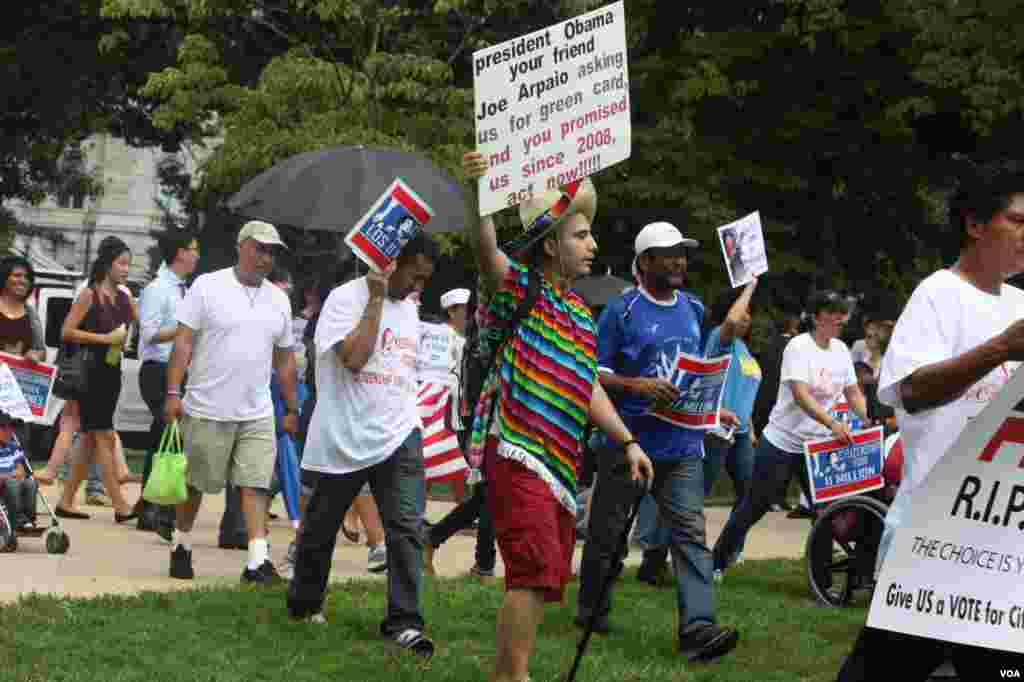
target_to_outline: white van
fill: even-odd
[[[76,291],[85,279],[81,273],[44,270],[36,270],[35,287],[28,301],[35,307],[43,326],[48,362],[52,363],[56,361],[57,352],[61,344],[61,328],[73,302]],[[139,329],[136,323],[131,330],[132,341],[129,349],[125,352],[122,364],[123,384],[115,416],[115,426],[120,433],[126,447],[144,447],[152,420],[152,416],[141,395],[138,380],[140,363],[138,359]],[[53,396],[46,414],[39,424],[51,431],[65,401]],[[43,440],[32,448],[36,456],[43,449],[49,450],[44,443],[55,437],[54,433],[37,433],[32,436]],[[140,293],[135,286],[128,283],[136,296]]]

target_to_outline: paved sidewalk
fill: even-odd
[[[92,514],[91,520],[63,520],[64,526],[72,541],[68,554],[61,556],[48,555],[42,538],[21,540],[17,554],[0,555],[0,602],[15,600],[19,595],[34,592],[86,596],[108,593],[133,593],[143,590],[168,590],[238,583],[246,555],[244,551],[219,549],[216,545],[218,524],[223,507],[223,495],[206,497],[194,531],[194,567],[198,578],[190,582],[168,578],[169,547],[156,534],[136,531],[134,521],[121,527],[113,523],[113,509],[81,506],[81,510]],[[786,519],[784,513],[769,513],[750,535],[745,550],[745,558],[802,557],[809,521]],[[435,554],[435,565],[439,576],[463,576],[473,564],[475,537],[457,534]],[[357,578],[382,579],[366,571],[367,551],[365,546],[351,544],[340,535],[331,574],[334,580]],[[273,508],[282,518],[271,522],[271,559],[280,564],[294,534],[278,500]],[[708,535],[711,542],[718,536],[729,510],[723,506],[708,509]],[[447,502],[429,501],[427,518],[438,521],[453,505]],[[59,487],[44,489],[52,506],[59,497]],[[127,499],[134,500],[139,494],[139,485],[126,485]],[[639,563],[640,552],[633,550],[627,564]],[[583,544],[578,544],[576,558],[577,563]],[[503,573],[499,555],[498,574]],[[40,523],[49,521],[41,515]]]

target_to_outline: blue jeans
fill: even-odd
[[[740,503],[735,507],[714,548],[714,569],[723,570],[728,568],[744,545],[747,533],[767,512],[773,503],[783,495],[793,475],[797,474],[801,487],[807,496],[811,500],[807,470],[803,455],[784,451],[774,446],[766,437],[761,437],[754,460],[752,483]]]
[[[734,441],[731,446],[725,441],[713,436],[706,437],[705,442],[704,476],[705,496],[709,495],[714,484],[720,474],[723,462],[734,485],[736,498],[730,514],[730,520],[736,515],[736,511],[749,488],[753,477],[754,463],[755,458],[751,435],[749,432],[734,434]],[[742,552],[745,538],[739,544],[738,553]]]
[[[712,576],[712,556],[706,544],[706,530],[704,507],[703,461],[695,456],[678,461],[653,461],[655,477],[649,497],[653,499],[657,516],[663,519],[677,580],[677,600],[681,633],[716,622]],[[582,559],[577,614],[585,618],[596,609],[604,615],[610,610],[611,596],[610,588],[603,603],[597,603],[601,588],[611,574],[620,572],[623,557],[616,556],[631,508],[638,495],[620,451],[616,454],[604,452],[598,457],[598,481],[595,489],[587,538]]]
[[[667,527],[660,523],[657,504],[652,494],[646,494],[640,504],[634,533],[635,541],[639,548],[645,551],[664,549],[668,547],[670,540],[670,533]]]

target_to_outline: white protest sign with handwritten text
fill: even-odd
[[[477,150],[487,157],[490,165],[487,175],[480,179],[479,203],[482,216],[519,204],[534,195],[583,178],[630,157],[631,136],[624,4],[620,1],[539,31],[478,51],[473,54]]]

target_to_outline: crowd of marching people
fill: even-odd
[[[852,431],[871,424],[903,432],[904,481],[888,519],[881,557],[916,486],[991,391],[966,391],[978,381],[1001,387],[1024,357],[1020,291],[1002,280],[1024,269],[1024,174],[1004,170],[964,181],[951,206],[952,221],[961,233],[959,261],[922,282],[900,315],[901,302],[886,300],[852,311],[848,297],[821,291],[763,347],[752,349],[753,320],[759,315],[756,279],[707,306],[693,292],[688,260],[700,245],[667,221],[650,223],[634,238],[633,285],[595,312],[573,288],[574,280],[589,273],[599,249],[591,229],[597,211],[597,189],[589,179],[533,197],[519,207],[521,231],[500,247],[492,219],[480,219],[474,235],[481,274],[478,290],[456,289],[441,296],[447,354],[438,373],[422,376],[420,297],[440,261],[439,246],[424,232],[411,238],[389,269],[343,280],[324,274],[303,287],[301,313],[293,314],[291,276],[275,265],[285,245],[273,224],[251,220],[238,233],[236,265],[194,278],[200,247],[192,236],[165,239],[161,269],[136,301],[124,287],[132,253],[117,238],[107,238],[61,330],[65,346],[80,352],[86,385],[64,380],[60,435],[47,465],[31,476],[16,437],[17,420],[0,413],[0,462],[4,507],[15,529],[35,525],[35,484],[50,485],[68,459],[70,469],[55,515],[86,520],[74,497],[96,463],[116,521],[159,533],[170,542],[169,577],[190,581],[202,567],[191,533],[205,494],[227,493],[219,546],[247,551],[241,581],[269,585],[287,581],[287,609],[294,619],[323,625],[331,564],[339,531],[350,540],[367,539],[369,571],[387,572],[387,609],[379,631],[398,646],[428,658],[434,650],[421,606],[422,575],[434,573],[434,557],[452,534],[476,528],[475,577],[493,581],[498,551],[503,561],[505,598],[496,618],[495,682],[525,681],[546,603],[563,601],[579,533],[584,538],[575,613],[578,626],[612,634],[613,587],[623,568],[629,532],[643,553],[638,579],[660,585],[670,559],[678,602],[678,651],[689,661],[711,661],[732,652],[741,637],[736,627],[718,622],[715,595],[760,519],[784,501],[792,479],[813,500],[803,449],[805,441],[831,436],[850,443]],[[121,387],[120,356],[131,324],[140,327],[140,388],[154,419],[142,482],[149,478],[156,445],[167,424],[179,425],[188,462],[188,498],[174,508],[127,500],[121,486],[131,479],[112,419]],[[673,403],[681,395],[676,365],[682,357],[729,358],[718,428],[695,430],[654,416],[651,407]],[[296,436],[302,464],[302,516],[281,572],[272,560],[267,542],[268,510],[275,488],[276,445],[281,434]],[[0,261],[0,348],[38,360],[43,347],[38,316],[26,302],[35,276],[29,262],[13,257]],[[880,679],[880,653],[900,645],[923,670],[940,660],[940,643],[865,628],[839,678],[845,681]],[[737,494],[726,524],[713,546],[707,539],[704,504],[724,468]],[[449,515],[431,524],[425,518],[428,479],[471,484]],[[488,160],[472,152],[463,161],[469,178],[482,177]],[[957,645],[953,659],[976,662],[987,650]]]

